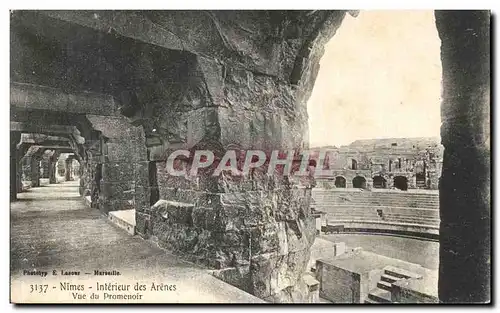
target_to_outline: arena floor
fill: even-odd
[[[426,268],[437,270],[439,263],[439,243],[437,242],[418,239],[400,237],[383,235],[357,234],[338,234],[334,235],[325,235],[321,237],[332,242],[345,242],[348,248],[361,247],[365,250],[389,257],[395,258],[406,261],[419,264]]]

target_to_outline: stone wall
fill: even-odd
[[[490,126],[491,38],[491,11],[483,11],[435,11],[436,24],[441,41],[441,56],[443,68],[443,100],[441,106],[442,124],[441,129],[444,152],[443,172],[440,181],[440,212],[441,218],[440,239],[439,301],[459,303],[470,302],[482,303],[491,301],[491,166]]]
[[[309,211],[310,189],[294,186],[286,177],[252,174],[245,178],[224,173],[217,177],[206,175],[179,177],[170,176],[165,170],[165,162],[170,153],[177,149],[208,149],[220,158],[226,151],[303,149],[308,147],[306,102],[313,85],[322,51],[322,43],[332,36],[342,20],[345,12],[325,12],[305,18],[300,12],[294,19],[295,31],[281,32],[293,14],[270,20],[268,16],[269,12],[252,13],[240,20],[233,18],[240,13],[215,14],[205,27],[210,30],[214,19],[216,24],[221,21],[220,35],[230,41],[222,44],[232,53],[219,56],[219,51],[211,50],[215,44],[204,54],[185,55],[179,76],[185,83],[184,89],[171,94],[167,106],[157,102],[152,109],[136,110],[132,102],[129,108],[131,119],[149,122],[143,123],[150,145],[148,158],[156,163],[157,182],[150,182],[150,188],[158,189],[160,201],[149,210],[138,210],[136,216],[137,232],[156,241],[159,245],[184,254],[194,260],[219,270],[219,277],[255,295],[273,302],[307,301],[308,291],[303,279],[315,233],[315,222]],[[259,23],[245,25],[253,29],[254,35],[243,45],[232,36],[225,36],[226,32],[239,32],[237,25],[246,23],[251,16],[256,18],[260,13]],[[208,33],[204,43],[219,39]],[[156,15],[157,22],[163,24],[171,22]],[[198,41],[196,36],[184,42],[188,45]],[[278,37],[267,42],[265,36]],[[193,49],[204,49],[205,46],[195,45]],[[205,16],[195,22],[205,21]],[[269,43],[269,50],[262,50]]]
[[[82,161],[81,195],[91,195],[92,206],[97,208],[106,215],[110,211],[132,209],[142,211],[149,206],[149,194],[148,165],[144,133],[141,127],[134,127],[123,117],[107,117],[92,115],[86,115],[93,130],[99,132],[99,137],[92,149],[88,149]]]
[[[367,190],[373,186],[372,181],[373,177],[380,176],[386,180],[386,188],[392,188],[394,184],[394,177],[401,176],[406,178],[410,189],[418,188],[437,189],[442,166],[443,148],[439,142],[439,138],[405,138],[358,140],[349,145],[340,147],[325,147],[328,152],[328,167],[333,171],[332,180],[339,176],[344,177],[347,183],[347,188],[352,188],[352,179],[357,176],[365,178],[367,182]],[[417,182],[417,174],[425,174],[424,182]],[[352,167],[355,160],[356,168]]]

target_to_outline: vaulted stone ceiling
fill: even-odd
[[[190,147],[200,142],[213,140],[225,146],[237,143],[244,146],[281,147],[289,142],[290,147],[302,147],[307,140],[302,129],[307,128],[306,102],[310,94],[319,66],[319,60],[323,53],[323,44],[336,32],[346,11],[79,11],[15,11],[11,18],[11,49],[16,52],[11,55],[11,81],[54,87],[69,92],[94,92],[112,95],[120,105],[122,114],[130,118],[134,124],[143,126],[147,136],[158,138],[157,144],[181,142]],[[233,127],[238,115],[250,122],[237,125],[249,127],[235,132],[219,131]],[[265,142],[260,143],[249,137],[240,142],[233,134],[249,135]]]

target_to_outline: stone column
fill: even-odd
[[[40,171],[41,169],[41,178],[49,178],[50,180],[50,155],[48,151],[42,155],[41,162]]]
[[[18,167],[17,144],[19,143],[21,136],[21,132],[10,132],[10,201],[16,201],[17,199],[18,184],[20,179],[17,167]]]
[[[57,170],[57,163],[60,153],[56,151],[49,159],[49,183],[52,184],[56,184],[58,183],[56,174]]]
[[[40,185],[40,156],[33,154],[30,158],[31,176],[31,182],[32,180],[31,186],[34,187],[39,187]]]
[[[25,190],[23,190],[23,185],[22,181],[23,173],[22,155],[22,151],[17,151],[16,163],[17,171],[17,193],[21,193]]]
[[[73,159],[71,158],[69,158],[65,160],[65,180],[68,181],[72,181],[74,180],[72,170],[72,165]]]
[[[416,189],[417,187],[416,179],[416,175],[413,174],[415,173],[407,173],[406,176],[408,180],[408,189]]]
[[[142,127],[136,127],[130,124],[126,118],[95,116],[87,116],[89,120],[97,130],[101,131],[103,137],[106,137],[106,142],[102,147],[102,155],[99,161],[102,174],[100,178],[98,193],[99,209],[106,214],[111,211],[133,209],[139,214],[150,207],[148,168],[147,153],[144,132]],[[142,219],[138,218],[136,230],[139,232],[143,231]],[[106,125],[106,128],[99,128],[101,125]],[[96,173],[96,175],[101,175],[101,173]]]
[[[58,158],[57,164],[56,166],[58,175],[62,177],[65,177],[65,160],[61,158],[59,160]]]
[[[17,162],[17,193],[21,193],[25,190],[23,190],[22,177],[22,168],[19,162]]]
[[[491,300],[491,251],[491,226],[490,126],[490,11],[435,11],[438,32],[441,39],[441,56],[443,72],[443,101],[441,107],[442,124],[441,133],[444,155],[442,174],[440,182],[440,241],[439,300],[446,303],[483,302]]]
[[[31,158],[29,157],[23,157],[20,162],[22,170],[22,175],[23,179],[27,181],[31,181]]]

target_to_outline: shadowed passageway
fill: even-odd
[[[70,181],[30,189],[26,192],[19,194],[19,201],[11,203],[11,263],[10,268],[13,282],[31,278],[23,275],[23,270],[49,271],[49,279],[53,270],[80,271],[82,279],[97,279],[101,281],[114,281],[114,277],[95,276],[93,271],[118,271],[133,284],[133,279],[139,279],[145,282],[167,282],[177,285],[177,291],[162,297],[162,301],[187,302],[259,302],[260,300],[211,276],[206,270],[184,261],[173,255],[136,236],[132,236],[108,223],[107,219],[97,210],[86,207],[78,193],[78,181]]]

